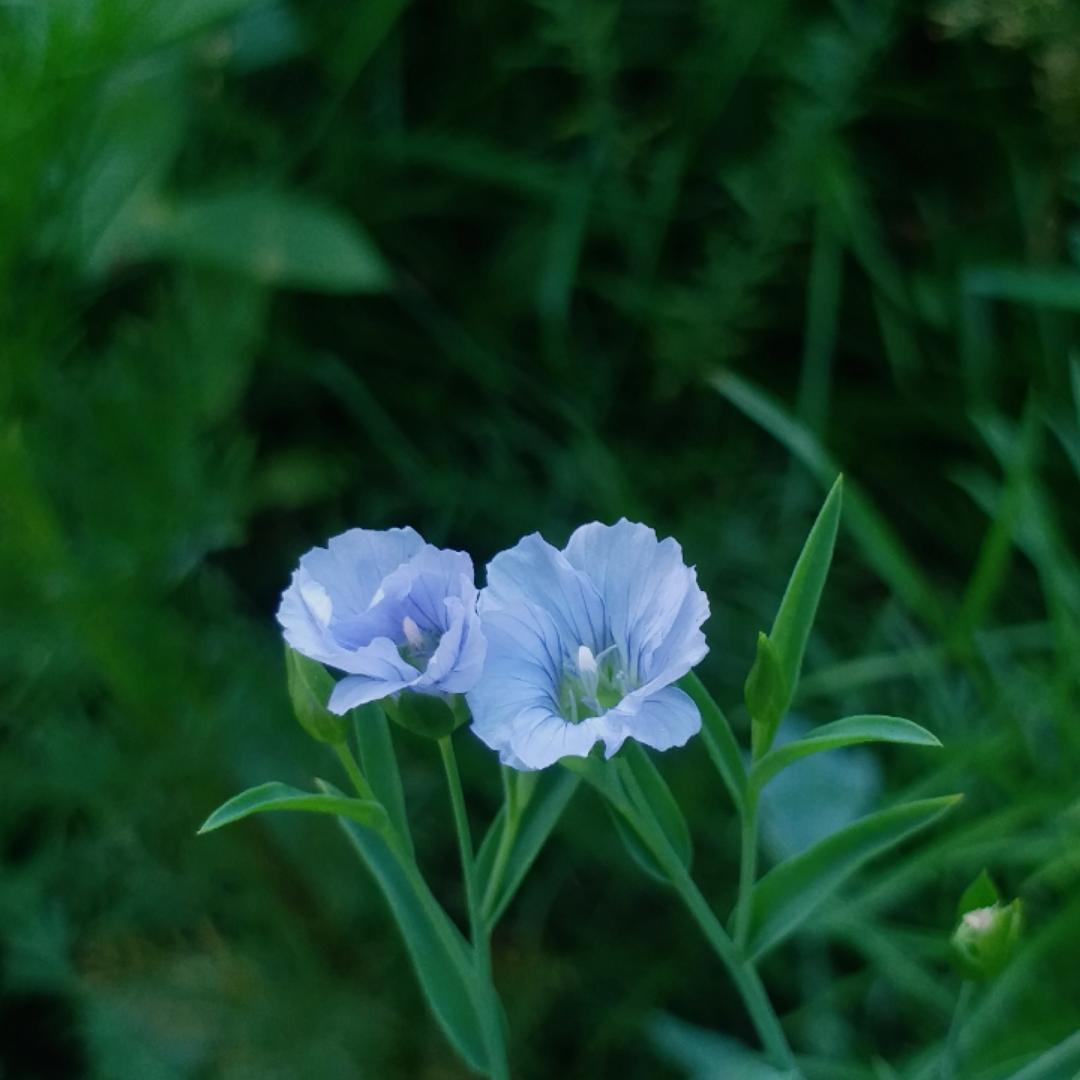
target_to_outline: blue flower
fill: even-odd
[[[595,522],[578,528],[561,553],[535,533],[495,557],[488,567],[488,582],[480,597],[481,621],[489,647],[483,677],[467,696],[475,733],[508,764],[519,769],[543,769],[565,756],[584,756],[601,741],[609,758],[630,737],[660,750],[682,745],[701,728],[700,714],[690,698],[672,684],[702,659],[708,649],[700,627],[709,614],[708,599],[698,586],[694,569],[685,565],[679,544],[672,539],[658,541],[653,529],[623,520],[610,527]]]
[[[331,539],[326,547],[316,547],[303,556],[282,599],[277,615],[288,644],[299,653],[346,673],[333,690],[327,707],[336,714],[405,690],[442,695],[463,693],[473,687],[482,669],[486,645],[479,623],[473,565],[468,554],[429,546],[411,527],[381,531],[353,529]]]

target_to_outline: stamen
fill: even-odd
[[[403,619],[402,624],[403,631],[407,642],[410,647],[415,650],[420,650],[423,645],[423,636],[417,624],[410,616],[406,615]]]
[[[587,697],[594,698],[596,694],[599,680],[599,671],[596,659],[588,645],[583,644],[578,647],[577,660],[578,669]]]

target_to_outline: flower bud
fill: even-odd
[[[461,695],[452,695],[448,697],[405,691],[396,695],[386,698],[380,703],[391,720],[415,734],[428,738],[438,739],[450,734],[470,719]]]
[[[1019,898],[1006,905],[1001,905],[996,888],[984,870],[981,875],[965,893],[960,903],[960,922],[952,936],[951,942],[955,964],[966,978],[983,980],[993,978],[1003,970],[1015,951],[1022,928],[1022,906]]]
[[[759,632],[755,660],[744,686],[744,698],[751,717],[753,750],[755,758],[762,756],[770,748],[790,697],[781,661],[773,644],[766,634]]]
[[[344,742],[347,736],[348,724],[346,717],[329,712],[326,705],[335,684],[333,678],[320,663],[303,656],[291,648],[286,647],[286,663],[288,691],[296,718],[307,733],[318,741],[333,744]]]

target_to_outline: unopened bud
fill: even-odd
[[[1006,905],[1001,904],[996,890],[985,871],[965,893],[960,905],[960,920],[951,940],[955,963],[965,977],[973,979],[991,979],[1005,968],[1015,951],[1022,928],[1022,906],[1019,898]]]

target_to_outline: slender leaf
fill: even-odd
[[[654,817],[668,842],[683,864],[689,869],[692,863],[693,849],[690,831],[682,811],[651,757],[641,744],[629,739],[620,753],[618,763],[624,774],[623,782],[638,812]]]
[[[980,908],[991,907],[1000,901],[1000,895],[985,867],[962,895],[959,901],[957,912],[958,918],[962,918],[967,913]]]
[[[818,843],[804,853],[781,864],[768,873],[755,887],[752,902],[749,952],[755,959],[791,934],[823,903],[869,860],[934,822],[961,799],[960,795],[950,795],[896,806],[867,816]]]
[[[737,1077],[741,1080],[781,1080],[792,1077],[793,1073],[776,1069],[765,1061],[762,1054],[730,1036],[698,1027],[666,1014],[657,1014],[648,1024],[648,1033],[659,1054],[678,1067],[694,1080],[713,1080],[724,1076]]]
[[[788,583],[769,636],[784,677],[785,709],[793,697],[798,680],[807,643],[831,561],[840,518],[842,498],[842,478],[838,478],[834,483],[810,532]]]
[[[919,725],[902,718],[877,715],[858,715],[841,719],[814,729],[808,735],[784,744],[772,750],[758,761],[752,769],[751,781],[760,788],[773,777],[795,761],[815,753],[868,742],[880,742],[940,747],[941,743],[932,733]]]
[[[396,921],[429,1005],[453,1046],[474,1069],[485,1071],[487,1059],[482,1023],[477,1004],[471,950],[460,932],[434,897],[413,861],[396,855],[380,835],[359,827],[351,819],[339,818],[341,826],[379,886]],[[331,794],[335,791],[329,784],[320,784]]]
[[[374,793],[384,808],[411,855],[413,847],[401,779],[387,718],[379,706],[372,703],[353,711],[354,729],[364,771]]]
[[[1009,1077],[1008,1080],[1074,1080],[1080,1072],[1080,1031],[1077,1031]]]
[[[486,914],[490,925],[494,925],[508,906],[579,785],[579,776],[569,772],[557,772],[544,781],[544,789],[532,797],[522,813],[500,885]],[[486,836],[477,857],[477,879],[480,895],[484,895],[491,875],[502,831],[505,827],[506,809],[502,807]]]
[[[737,809],[741,812],[744,801],[747,782],[746,772],[738,742],[725,716],[695,672],[691,672],[679,681],[679,686],[689,695],[698,707],[702,720],[702,737],[711,758],[731,796]]]
[[[199,834],[207,833],[257,813],[280,811],[299,811],[321,813],[346,818],[359,825],[385,833],[389,823],[385,810],[377,802],[336,795],[309,793],[279,782],[270,782],[247,790],[233,797],[212,813],[199,830]]]
[[[604,797],[617,832],[632,858],[642,870],[659,881],[668,882],[669,877],[652,851],[657,844],[668,844],[687,865],[690,855],[688,829],[684,835],[685,821],[680,826],[672,812],[672,808],[682,818],[669,790],[666,795],[655,796],[655,781],[667,789],[660,775],[645,780],[660,806],[652,806],[635,771],[629,768],[623,757],[611,763],[590,757],[563,759],[564,766],[582,777]],[[635,797],[634,785],[641,791],[643,797]],[[648,769],[639,765],[639,769],[643,776]]]

